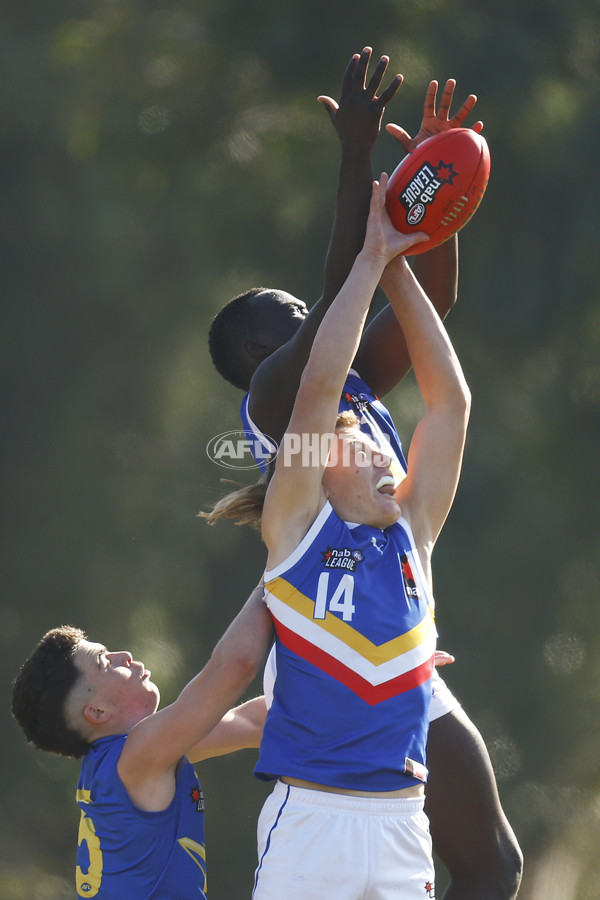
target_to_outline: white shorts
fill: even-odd
[[[254,900],[416,900],[435,898],[433,859],[428,819],[424,812],[422,798],[363,798],[300,788],[277,782],[272,793],[265,802],[258,821],[258,864],[255,875]]]
[[[430,706],[429,720],[433,721],[461,706],[436,670],[434,669],[432,680],[432,696]],[[267,708],[271,706],[273,698],[273,692],[276,675],[276,662],[275,649],[273,646],[266,662],[263,677],[263,691]]]
[[[454,696],[435,668],[434,669],[432,679],[432,695],[430,703],[429,716],[429,722],[433,721],[460,707],[460,703]]]

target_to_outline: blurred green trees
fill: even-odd
[[[237,426],[238,393],[213,372],[205,342],[210,318],[230,296],[254,284],[274,284],[311,301],[317,298],[332,217],[338,162],[337,138],[316,95],[337,96],[347,59],[366,44],[391,57],[390,72],[403,71],[405,82],[385,117],[415,131],[428,80],[457,77],[457,97],[474,91],[492,153],[492,179],[479,213],[461,236],[461,299],[447,322],[473,391],[474,405],[463,478],[450,521],[435,553],[440,644],[458,657],[447,679],[487,738],[504,804],[526,854],[525,900],[592,900],[598,894],[600,671],[599,555],[600,325],[596,147],[600,134],[600,10],[593,0],[476,3],[472,0],[269,2],[113,0],[59,0],[51,5],[14,1],[0,12],[2,209],[3,583],[0,605],[1,662],[6,700],[2,733],[0,895],[7,900],[58,900],[73,896],[77,765],[27,748],[8,713],[9,684],[19,665],[46,628],[72,621],[115,649],[126,646],[151,667],[167,702],[199,667],[260,574],[264,553],[257,536],[224,524],[210,530],[195,514],[222,492],[219,470],[204,453],[211,435]],[[249,896],[254,862],[254,824],[266,789],[251,776],[254,755],[250,751],[199,767],[206,794],[210,886],[214,900]],[[414,390],[410,379],[390,405],[407,440],[414,417]],[[400,158],[396,143],[382,133],[375,165],[391,171]]]

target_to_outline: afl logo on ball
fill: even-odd
[[[419,223],[423,218],[425,214],[426,210],[424,204],[419,202],[414,205],[409,211],[406,218],[409,225],[415,225]]]

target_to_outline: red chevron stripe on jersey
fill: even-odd
[[[274,622],[278,637],[287,648],[335,679],[351,690],[367,703],[372,706],[405,692],[424,683],[432,677],[434,656],[424,663],[397,677],[378,685],[373,685],[365,679],[326,652],[292,631],[274,618]]]

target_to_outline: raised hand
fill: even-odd
[[[404,234],[395,229],[389,217],[385,206],[388,177],[387,173],[382,173],[379,182],[373,182],[372,196],[364,244],[363,253],[372,259],[382,261],[384,266],[393,259],[405,253],[415,244],[420,243],[429,239],[425,233],[417,232],[410,234]]]
[[[386,89],[377,97],[377,92],[381,86],[389,61],[387,56],[381,56],[367,84],[367,71],[371,58],[372,48],[366,46],[360,54],[354,54],[347,67],[343,79],[339,104],[330,97],[321,94],[317,99],[326,109],[341,141],[358,140],[370,145],[375,144],[381,125],[382,117],[386,106],[395,95],[403,79],[403,75],[396,75]]]
[[[434,80],[430,82],[425,98],[423,118],[418,134],[413,138],[401,127],[391,123],[386,126],[386,130],[400,143],[404,150],[408,153],[415,149],[423,140],[435,134],[454,128],[461,127],[477,101],[477,97],[473,94],[469,95],[455,115],[449,119],[449,113],[453,98],[456,83],[455,79],[448,78],[436,113],[436,103],[438,82]],[[479,134],[483,128],[483,122],[479,121],[471,128]]]

